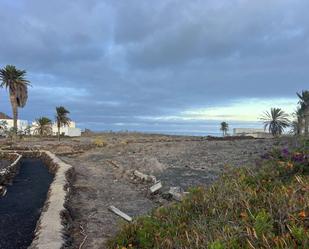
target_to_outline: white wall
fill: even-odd
[[[234,127],[233,132],[235,135],[239,134],[248,133],[266,133],[264,129],[252,128],[235,128]]]
[[[81,136],[81,129],[77,128],[76,127],[76,123],[72,121],[69,126],[65,126],[60,128],[60,133],[65,135],[67,136],[74,137]],[[24,120],[17,120],[18,131],[19,130],[25,130],[28,126],[28,121]],[[13,119],[0,119],[0,122],[3,121],[7,122],[7,128],[8,130],[12,128],[13,128]],[[52,129],[53,135],[57,135],[58,131],[57,124],[53,124]],[[32,135],[34,135],[35,132],[36,122],[33,122],[30,130]]]
[[[17,124],[18,130],[24,130],[26,129],[28,125],[28,121],[26,120],[17,120]],[[13,119],[0,119],[0,121],[4,121],[7,122],[7,128],[8,130],[12,128],[13,128],[14,124],[14,123]]]
[[[68,136],[73,137],[77,137],[81,136],[81,129],[77,128],[68,128]]]
[[[77,128],[76,127],[76,123],[72,121],[71,121],[69,125],[70,126],[66,126],[60,127],[60,134],[64,134],[66,136],[74,137],[81,136],[81,129]],[[58,128],[56,123],[54,123],[52,127],[53,135],[57,135],[58,133]]]
[[[255,138],[271,138],[272,136],[271,134],[267,132],[263,129],[253,128],[234,128],[233,131],[233,135],[238,136],[251,136]]]

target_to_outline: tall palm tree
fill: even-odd
[[[58,139],[60,142],[60,129],[62,126],[66,126],[70,124],[71,121],[68,115],[70,113],[65,107],[61,106],[57,107],[56,108],[56,120],[58,131]]]
[[[17,134],[18,107],[19,108],[23,108],[25,105],[27,101],[28,97],[28,90],[29,82],[26,78],[25,80],[26,72],[27,71],[18,69],[14,66],[12,65],[8,65],[2,69],[0,69],[0,75],[1,87],[6,87],[4,88],[9,89],[9,93],[10,101],[12,106],[13,114],[14,125],[13,126],[15,134]]]
[[[304,123],[305,135],[309,136],[309,91],[307,90],[306,90],[299,93],[297,93],[297,95],[299,98],[299,100],[300,108],[303,113],[305,124]]]
[[[41,117],[37,119],[36,119],[35,123],[36,123],[34,131],[35,133],[41,135],[39,136],[47,135],[51,135],[52,131],[52,122],[49,118],[45,117]]]
[[[303,126],[304,116],[304,110],[303,112],[302,108],[298,107],[296,111],[292,114],[294,115],[296,119],[292,122],[292,126],[293,130],[294,130],[294,134],[297,134],[298,135],[302,133],[304,125]],[[297,129],[293,129],[295,128],[297,128]]]
[[[261,118],[262,121],[264,121],[264,130],[267,130],[267,127],[270,134],[271,132],[273,136],[281,135],[283,133],[284,129],[288,127],[290,123],[289,119],[288,118],[288,114],[287,114],[280,108],[271,108],[270,112],[266,111],[262,117]]]
[[[227,122],[222,122],[221,125],[220,129],[223,133],[223,136],[227,135],[227,132],[229,128],[229,126]]]

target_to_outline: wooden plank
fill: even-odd
[[[158,181],[157,183],[150,188],[151,193],[155,193],[156,192],[160,189],[162,188],[162,184],[161,181]]]
[[[117,208],[113,206],[111,206],[110,205],[109,210],[113,212],[124,219],[130,222],[132,221],[132,217],[129,216],[121,211]]]

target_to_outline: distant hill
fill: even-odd
[[[0,119],[13,119],[11,117],[2,112],[0,112]]]

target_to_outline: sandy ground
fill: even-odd
[[[69,204],[73,220],[71,232],[72,238],[71,248],[78,248],[87,234],[87,238],[84,242],[83,248],[105,248],[105,242],[118,231],[119,225],[123,220],[108,210],[109,205],[114,205],[129,215],[135,217],[148,212],[156,206],[167,204],[168,200],[164,199],[162,194],[152,195],[148,191],[152,183],[145,183],[133,177],[133,171],[138,170],[146,174],[152,174],[164,184],[161,193],[165,193],[171,187],[181,186],[185,191],[190,187],[199,185],[206,186],[212,183],[222,172],[225,166],[237,167],[242,166],[251,166],[265,153],[275,146],[283,147],[287,141],[278,141],[273,139],[253,140],[255,139],[224,141],[210,141],[202,137],[189,137],[154,135],[132,134],[118,134],[112,133],[73,139],[65,139],[59,144],[55,139],[43,140],[37,139],[27,140],[17,143],[21,147],[36,147],[48,149],[57,154],[66,162],[74,167],[76,175],[73,185],[73,189]],[[94,141],[98,139],[106,143],[105,147],[94,147]]]

